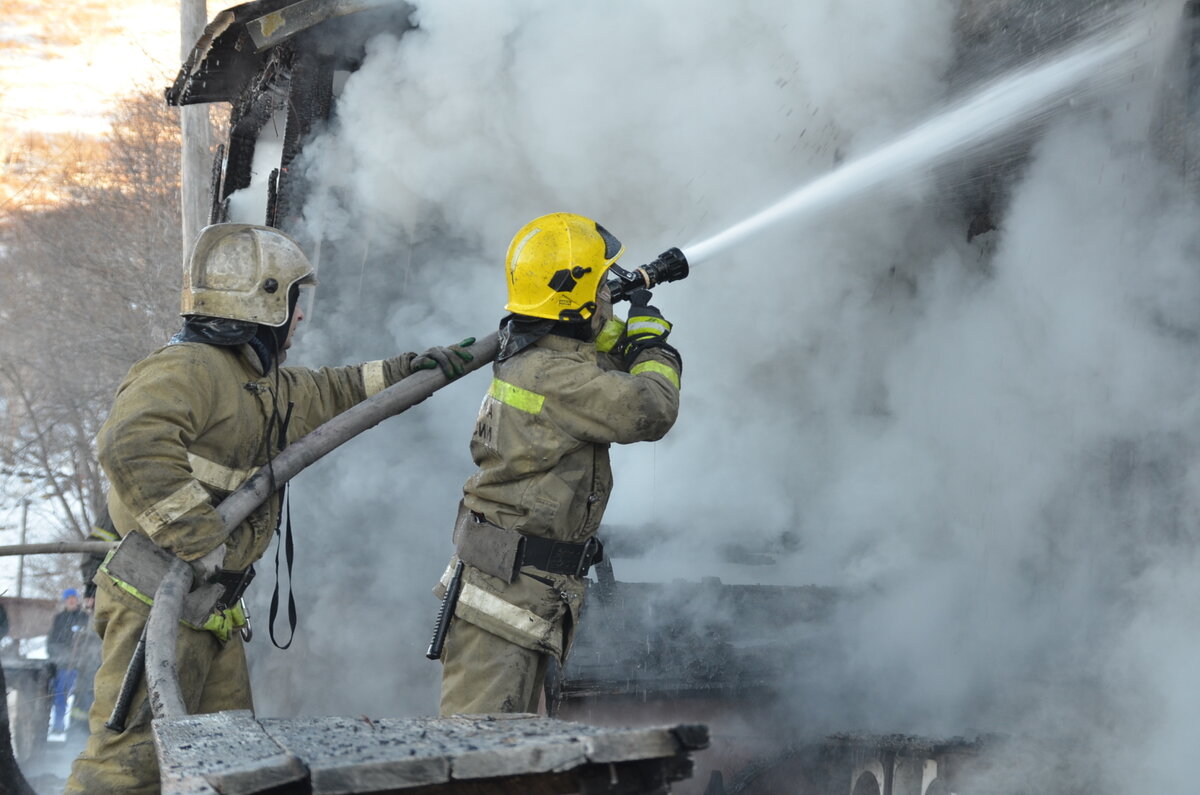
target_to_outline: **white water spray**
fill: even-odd
[[[1127,77],[1142,64],[1137,49],[1147,43],[1154,26],[1150,19],[1139,17],[1111,23],[1105,30],[1045,62],[1025,68],[996,81],[885,146],[849,162],[802,187],[754,215],[705,240],[681,248],[691,266],[788,217],[815,212],[943,160],[977,148],[1046,116],[1073,92],[1096,91]]]

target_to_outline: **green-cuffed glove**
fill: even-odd
[[[652,295],[649,290],[639,289],[630,294],[631,305],[625,330],[625,340],[621,351],[627,367],[640,352],[650,347],[664,347],[673,350],[666,342],[673,325],[666,320],[658,308],[649,304]]]
[[[476,342],[475,337],[468,337],[458,343],[447,346],[434,346],[412,360],[413,371],[418,370],[440,368],[447,379],[452,380],[466,373],[464,364],[473,361],[473,354],[465,349]]]

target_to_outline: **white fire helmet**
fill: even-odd
[[[283,326],[289,319],[289,290],[296,284],[316,284],[315,271],[310,261],[296,242],[281,231],[272,227],[237,223],[221,223],[202,228],[193,248],[185,271],[181,302],[181,316],[195,315],[240,320],[275,327]]]

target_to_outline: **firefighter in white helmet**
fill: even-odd
[[[216,610],[200,623],[181,626],[177,654],[181,692],[190,713],[253,708],[241,633],[247,622],[239,601],[279,522],[281,497],[279,491],[228,535],[214,507],[290,442],[416,370],[441,366],[449,378],[460,374],[472,355],[460,345],[351,366],[314,370],[281,366],[303,312],[298,301],[301,286],[315,283],[313,266],[297,244],[276,228],[243,224],[220,224],[206,227],[197,238],[188,263],[182,296],[183,329],[166,345],[134,366],[118,389],[111,411],[97,438],[99,458],[111,485],[107,507],[119,536],[137,532],[192,565],[196,583],[219,582],[226,588]],[[159,791],[159,773],[150,726],[151,714],[144,684],[135,693],[124,732],[105,728],[152,603],[154,588],[133,586],[108,570],[107,560],[96,576],[95,626],[103,641],[102,662],[96,675],[88,744],[73,765],[67,792],[149,793]]]
[[[642,294],[630,313],[628,326],[614,319],[604,275],[624,251],[618,240],[594,221],[568,212],[535,218],[515,235],[507,254],[508,316],[501,322],[500,347],[492,381],[480,411],[470,447],[478,471],[466,482],[454,534],[456,554],[434,593],[441,597],[462,560],[461,586],[442,653],[441,713],[536,712],[549,657],[565,662],[582,605],[585,572],[603,555],[595,536],[612,487],[609,444],[659,440],[672,427],[678,411],[681,357],[667,341],[671,326]]]

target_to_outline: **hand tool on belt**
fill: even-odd
[[[463,573],[465,566],[464,561],[458,560],[454,572],[446,588],[435,622],[434,634],[426,653],[426,657],[431,660],[440,659],[444,646],[450,623],[456,609],[458,598],[461,591]]]
[[[150,605],[173,555],[139,533],[129,533],[117,548],[108,554],[99,571],[108,575],[119,589]],[[253,566],[243,571],[222,571],[208,583],[197,585],[185,598],[182,620],[194,627],[200,628],[212,613],[226,610],[238,603],[255,574]],[[146,632],[144,628],[126,671],[112,712],[105,727],[118,733],[125,730],[133,695],[144,676]],[[248,639],[248,622],[242,637]]]

